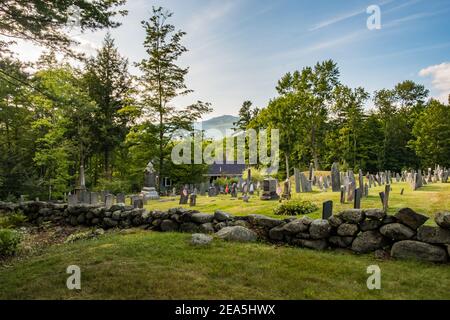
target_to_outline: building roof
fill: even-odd
[[[211,165],[210,164],[208,171],[207,176],[242,176],[243,171],[246,169],[246,164],[242,164],[232,163],[231,164],[227,163],[219,164],[215,163]]]

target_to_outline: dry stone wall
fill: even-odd
[[[306,216],[299,218],[276,219],[262,215],[235,216],[222,211],[216,211],[213,215],[181,208],[176,208],[165,211],[149,211],[122,204],[116,204],[107,209],[102,206],[80,204],[73,206],[35,201],[20,204],[0,203],[0,212],[9,213],[22,211],[31,223],[38,224],[48,221],[58,224],[63,224],[101,227],[105,229],[139,227],[146,229],[165,232],[215,233],[217,237],[234,241],[254,241],[258,239],[274,243],[281,243],[318,250],[341,248],[348,249],[358,254],[373,252],[381,256],[391,255],[395,259],[413,258],[425,261],[444,263],[449,261],[450,247],[450,212],[441,212],[435,215],[436,226],[423,225],[429,218],[409,208],[400,209],[395,215],[387,215],[381,209],[349,209],[332,216],[326,220],[320,219],[314,220]]]

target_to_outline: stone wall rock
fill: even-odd
[[[209,234],[215,233],[217,237],[232,241],[255,241],[259,239],[271,242],[282,243],[318,250],[324,250],[328,248],[337,248],[350,249],[356,253],[383,252],[391,252],[393,258],[415,258],[426,261],[441,262],[448,261],[450,243],[449,212],[445,210],[435,215],[437,227],[423,225],[428,218],[408,208],[400,209],[395,216],[387,215],[380,209],[355,209],[345,210],[325,220],[320,219],[314,220],[306,216],[301,218],[291,217],[281,220],[261,215],[237,216],[218,210],[213,214],[201,213],[197,211],[183,208],[173,208],[166,211],[149,211],[117,203],[109,208],[98,205],[83,205],[69,206],[59,203],[48,203],[40,201],[30,201],[17,204],[0,202],[0,213],[9,214],[21,211],[27,216],[27,221],[34,224],[41,224],[48,221],[62,225],[66,224],[76,226],[82,225],[95,227],[124,229],[134,227],[165,232],[179,232]]]
[[[446,262],[448,258],[446,250],[441,247],[417,241],[407,240],[403,241],[397,242],[392,246],[391,252],[391,256],[394,258],[403,259],[414,259],[431,262]]]

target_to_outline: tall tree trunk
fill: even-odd
[[[287,178],[286,178],[288,182],[289,189],[289,191],[291,186],[290,183],[290,175],[289,158],[289,153],[287,152],[285,152],[286,171]]]

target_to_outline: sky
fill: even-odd
[[[148,20],[153,6],[162,6],[174,13],[170,21],[176,28],[188,32],[183,41],[188,50],[178,63],[184,67],[188,66],[190,71],[186,78],[187,86],[195,92],[174,102],[179,107],[190,104],[198,100],[210,102],[214,111],[203,118],[207,119],[222,115],[236,115],[243,101],[250,100],[258,107],[265,107],[271,98],[277,97],[275,87],[278,80],[285,74],[331,58],[337,63],[341,73],[341,83],[353,87],[362,86],[370,93],[383,88],[391,88],[400,81],[411,80],[425,85],[430,91],[431,96],[446,102],[450,90],[450,1],[446,0],[277,0],[168,0],[162,1],[128,0],[126,8],[130,13],[125,17],[118,19],[123,25],[111,32],[121,53],[133,63],[146,57],[143,45],[145,33],[141,25],[141,20]],[[88,54],[95,54],[95,50],[100,47],[106,31],[80,35],[75,28],[70,34],[80,42],[79,49]],[[366,23],[372,13],[365,10],[372,5],[378,5],[381,13],[381,29],[369,30]],[[16,49],[22,59],[32,61],[37,59],[41,51],[28,44],[19,44]],[[132,74],[138,72],[137,68],[131,67]],[[369,101],[367,108],[372,107]]]

